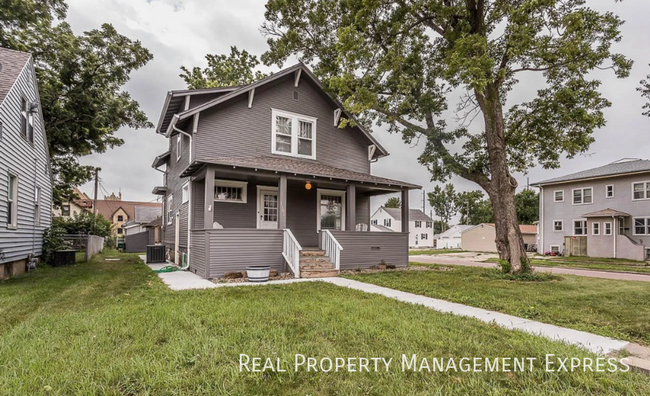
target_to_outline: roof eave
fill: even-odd
[[[167,112],[168,112],[168,108],[173,95],[172,91],[168,91],[166,97],[156,129],[156,133],[161,134],[161,128],[164,121],[164,118]]]

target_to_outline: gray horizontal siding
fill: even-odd
[[[408,233],[387,233],[365,232],[341,231],[331,231],[334,236],[343,248],[341,255],[341,270],[347,270],[359,268],[367,268],[372,266],[381,264],[383,262],[401,267],[408,266]]]
[[[175,226],[174,222],[168,225],[166,217],[167,211],[167,197],[173,194],[172,210],[175,215],[179,211],[181,215],[180,222],[180,235],[179,246],[182,248],[187,248],[187,239],[188,203],[182,204],[182,187],[189,179],[179,177],[183,170],[186,169],[190,161],[190,150],[189,137],[182,135],[181,159],[177,160],[176,139],[176,134],[169,139],[169,146],[171,153],[167,163],[166,184],[168,191],[164,198],[163,205],[163,239],[165,244],[173,248],[175,241]]]
[[[207,231],[209,251],[209,271],[208,278],[215,278],[222,277],[227,272],[245,270],[247,266],[268,266],[277,271],[281,271],[283,267],[282,251],[283,247],[283,230],[220,229]]]
[[[193,218],[192,223],[192,229],[201,229],[205,228],[204,223],[204,214],[205,192],[205,180],[193,182],[192,203]]]
[[[199,121],[199,127],[194,142],[197,160],[226,156],[250,156],[271,155],[272,133],[272,108],[317,118],[316,137],[317,161],[327,165],[364,173],[370,173],[367,147],[371,144],[359,129],[355,127],[338,128],[334,126],[334,111],[336,107],[306,78],[301,79],[299,87],[294,87],[294,79],[292,75],[275,82],[256,89],[252,108],[248,109],[248,95],[243,95],[224,104],[202,112]],[[298,100],[294,100],[294,91],[298,92]]]
[[[5,256],[0,263],[10,262],[23,259],[32,252],[38,256],[42,254],[43,232],[51,225],[52,187],[45,132],[40,113],[34,115],[34,141],[33,145],[20,134],[21,116],[21,100],[23,96],[29,101],[38,101],[38,94],[31,60],[20,75],[0,106],[0,122],[3,130],[0,142],[0,248]],[[8,176],[9,172],[18,176],[17,229],[8,229],[7,199],[8,195]],[[35,225],[35,209],[34,194],[36,186],[41,188],[40,209],[40,225]]]
[[[207,239],[206,231],[200,230],[192,230],[191,233],[192,243],[192,247],[190,261],[190,271],[194,273],[203,277],[206,277],[206,237]]]
[[[149,243],[150,245],[150,233],[152,234],[154,230],[148,231],[146,231],[131,235],[125,235],[125,250],[130,253],[135,253],[146,252],[146,248]]]

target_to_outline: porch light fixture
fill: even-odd
[[[312,184],[308,181],[306,181],[305,188],[307,190],[311,190],[312,186]]]

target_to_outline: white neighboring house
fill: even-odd
[[[409,247],[434,247],[434,243],[433,220],[419,209],[409,209]],[[390,208],[380,207],[371,217],[371,231],[380,232],[399,232],[401,229],[401,209],[397,208]]]
[[[436,249],[462,249],[462,239],[461,237],[463,232],[471,228],[476,227],[473,225],[454,225],[444,232],[440,234],[436,235]]]

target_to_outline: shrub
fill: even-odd
[[[110,221],[106,219],[101,215],[95,215],[90,212],[83,212],[79,214],[75,213],[73,217],[67,219],[61,218],[55,218],[52,225],[62,228],[66,234],[89,234],[103,237],[107,237],[111,235],[111,229],[112,225]]]
[[[561,277],[548,273],[543,272],[539,273],[534,271],[512,274],[507,272],[503,272],[501,268],[486,271],[482,276],[493,279],[497,279],[513,281],[532,282],[538,282],[557,281],[562,279]]]
[[[45,263],[51,262],[53,256],[53,252],[68,248],[67,244],[63,238],[63,236],[66,232],[63,228],[57,225],[53,225],[53,226],[46,230],[44,234],[43,247],[43,259]]]

